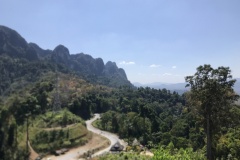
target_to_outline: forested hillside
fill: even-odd
[[[132,85],[128,80],[124,70],[116,66],[116,63],[108,61],[105,65],[101,58],[94,58],[89,55],[82,53],[71,55],[66,47],[62,45],[57,46],[54,50],[45,50],[40,48],[37,44],[31,43],[27,43],[25,39],[15,31],[5,26],[0,26],[0,114],[0,159],[25,159],[28,154],[24,141],[26,140],[26,127],[28,118],[30,123],[35,123],[35,118],[39,119],[39,116],[46,114],[53,111],[54,102],[56,97],[56,92],[61,92],[59,96],[61,109],[67,108],[75,114],[85,119],[90,117],[95,110],[90,110],[92,103],[85,98],[89,96],[88,92],[105,92],[107,86],[112,87],[118,87],[124,85],[132,87]],[[58,122],[47,123],[58,125],[63,125],[64,117],[55,120]],[[95,109],[103,108],[102,103]],[[72,120],[68,123],[73,123]],[[57,83],[57,78],[59,82]]]
[[[36,44],[32,43],[27,43],[25,39],[15,31],[11,29],[4,26],[0,26],[0,72],[1,76],[0,93],[1,95],[7,92],[11,92],[13,82],[19,83],[20,80],[28,82],[34,82],[45,73],[50,71],[55,72],[56,70],[63,73],[71,73],[75,74],[84,79],[92,83],[101,84],[113,87],[117,87],[123,85],[132,85],[128,80],[124,70],[117,67],[116,63],[110,61],[105,64],[101,58],[97,58],[95,59],[89,55],[82,53],[74,54],[70,54],[68,49],[64,45],[59,45],[53,50],[45,50],[41,48]]]
[[[100,128],[117,133],[130,144],[134,143],[134,139],[137,139],[140,143],[149,148],[158,148],[155,152],[160,160],[161,158],[172,159],[176,159],[182,156],[188,159],[192,156],[198,159],[203,159],[205,153],[207,159],[215,159],[219,158],[226,159],[232,158],[239,159],[239,141],[240,125],[239,120],[240,112],[240,108],[235,102],[240,98],[234,91],[233,87],[236,81],[231,77],[231,70],[227,67],[219,67],[215,70],[210,65],[206,65],[197,67],[197,72],[192,76],[186,77],[186,81],[192,90],[179,96],[176,92],[171,93],[165,89],[159,90],[148,88],[138,88],[136,91],[128,88],[122,88],[112,93],[112,97],[119,100],[113,109],[103,114],[101,119],[95,124]]]
[[[33,43],[28,43],[16,32],[4,26],[0,26],[0,132],[0,160],[15,159],[26,160],[29,154],[27,143],[27,138],[38,151],[45,154],[61,147],[72,147],[85,144],[90,136],[85,126],[84,120],[91,118],[94,113],[101,113],[101,119],[95,123],[101,129],[116,133],[131,145],[135,140],[155,153],[155,160],[164,155],[175,159],[180,156],[202,158],[211,151],[210,159],[220,158],[225,159],[240,159],[240,123],[239,119],[240,109],[236,102],[239,97],[233,89],[236,80],[232,79],[230,69],[226,67],[221,67],[214,69],[209,65],[200,66],[194,75],[186,77],[186,83],[191,87],[189,91],[181,95],[165,89],[155,89],[148,87],[134,88],[127,78],[124,70],[118,68],[114,62],[108,62],[104,64],[101,58],[94,59],[89,55],[81,53],[73,55],[69,53],[68,49],[62,45],[57,46],[54,50],[44,50]],[[60,127],[58,131],[51,131],[50,127]],[[63,128],[69,125],[73,127],[69,129]],[[53,109],[58,105],[58,110]]]

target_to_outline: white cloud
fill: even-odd
[[[169,73],[164,73],[163,76],[171,76],[173,74]]]
[[[142,73],[138,73],[139,76],[144,76],[146,75]]]
[[[161,65],[160,65],[153,64],[148,67],[155,68],[161,67]]]
[[[172,69],[176,69],[177,67],[176,66],[172,66]]]
[[[118,64],[123,65],[134,65],[136,63],[132,61],[127,62],[125,61],[123,61]]]

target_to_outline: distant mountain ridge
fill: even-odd
[[[234,86],[234,89],[236,92],[237,93],[240,95],[240,78],[236,78],[236,82]]]
[[[143,84],[136,82],[132,84],[137,87],[148,87],[158,89],[162,89],[164,88],[168,90],[178,92],[180,94],[181,94],[189,90],[189,88],[185,88],[186,84],[187,83],[166,83],[158,82]]]
[[[134,82],[133,85],[137,87],[148,87],[158,89],[162,89],[164,88],[171,91],[175,91],[179,93],[180,94],[181,94],[189,90],[191,88],[187,87],[187,88],[185,87],[187,83],[165,83],[157,82],[153,83],[143,84],[136,82]],[[234,89],[236,93],[240,94],[240,78],[235,78],[236,80],[236,82],[234,86]]]
[[[34,43],[29,43],[18,33],[14,30],[4,26],[0,26],[0,58],[7,57],[13,59],[17,59],[26,61],[26,63],[34,63],[41,64],[45,63],[48,66],[52,66],[53,71],[53,66],[57,65],[59,69],[60,68],[76,73],[84,79],[93,83],[97,83],[105,85],[112,87],[117,87],[123,85],[133,86],[128,79],[126,74],[124,70],[117,67],[116,63],[110,61],[105,64],[101,58],[94,58],[88,54],[80,53],[74,54],[70,54],[68,48],[62,45],[59,45],[52,50],[45,50],[40,47]],[[8,74],[14,71],[9,71],[6,67],[2,73],[3,75],[7,69]]]

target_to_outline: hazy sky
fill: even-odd
[[[240,0],[42,0],[38,1],[28,0],[0,0],[0,25],[5,25],[15,30],[23,36],[27,42],[34,42],[44,49],[54,49],[58,44],[62,44],[68,48],[71,54],[75,54],[81,52],[89,54],[95,58],[102,57],[105,63],[110,60],[116,62],[119,67],[125,70],[129,80],[133,82],[149,83],[154,82],[169,82],[167,83],[184,82],[184,76],[194,74],[198,65],[210,64],[214,67],[223,66],[228,66],[232,69],[232,73],[235,78],[240,76]]]

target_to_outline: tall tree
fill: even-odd
[[[210,65],[205,65],[197,67],[197,72],[192,76],[185,77],[186,82],[188,82],[186,87],[191,86],[191,99],[196,102],[195,105],[196,113],[199,114],[203,121],[205,132],[207,136],[207,159],[211,160],[215,157],[214,154],[213,136],[220,132],[220,127],[225,124],[231,117],[230,113],[230,109],[238,97],[235,93],[233,89],[234,84],[236,80],[232,79],[231,70],[227,67],[218,67],[217,69],[213,69]]]

